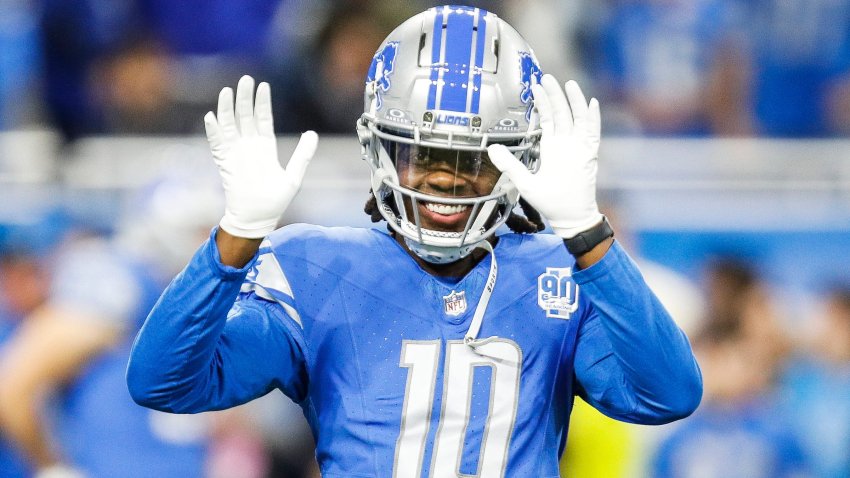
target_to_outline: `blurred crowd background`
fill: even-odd
[[[361,112],[365,72],[378,45],[396,24],[435,3],[368,0],[0,0],[0,478],[26,477],[61,462],[96,477],[316,478],[311,435],[298,408],[278,393],[234,410],[185,417],[155,413],[132,405],[122,377],[129,346],[151,303],[219,220],[223,199],[203,135],[203,114],[214,108],[218,91],[246,73],[271,84],[281,157],[291,150],[296,134],[311,128],[321,133],[320,147],[302,191],[283,221],[370,227],[361,206],[368,193],[368,169],[361,162],[353,124]],[[457,3],[485,7],[509,21],[530,41],[544,71],[576,81],[602,104],[603,136],[599,184],[601,205],[656,292],[690,336],[704,374],[706,396],[693,417],[663,428],[632,426],[607,419],[577,400],[562,472],[567,477],[681,477],[685,478],[850,477],[850,0],[505,0]]]

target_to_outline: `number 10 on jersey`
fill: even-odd
[[[441,407],[430,465],[430,478],[456,478],[461,476],[460,467],[472,400],[474,367],[490,367],[492,373],[489,394],[489,409],[479,454],[476,478],[501,478],[505,475],[509,446],[517,411],[522,353],[517,343],[500,338],[479,346],[474,350],[460,340],[447,342]],[[434,401],[441,342],[435,341],[404,341],[401,350],[400,366],[408,369],[408,374],[399,436],[396,445],[393,478],[420,478]]]

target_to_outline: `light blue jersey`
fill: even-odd
[[[132,338],[162,288],[162,282],[156,280],[151,267],[104,241],[79,244],[65,252],[55,263],[49,302],[58,308],[81,312],[85,320],[98,320],[120,329],[122,339],[113,347],[104,350],[86,364],[75,378],[57,394],[52,426],[61,456],[91,478],[121,477],[126,478],[179,478],[199,476],[203,473],[205,453],[205,438],[196,428],[170,416],[143,408],[132,401],[124,385],[126,365]]]
[[[605,413],[623,420],[648,424],[668,422],[692,413],[701,397],[701,377],[686,338],[647,287],[635,266],[617,243],[597,265],[578,273],[560,238],[549,235],[501,235],[495,249],[499,275],[477,338],[489,340],[474,349],[463,342],[489,273],[490,255],[457,283],[426,274],[394,238],[379,230],[291,225],[276,232],[264,241],[256,260],[240,271],[220,264],[214,241],[209,241],[165,291],[138,336],[129,364],[128,381],[132,396],[142,404],[165,411],[190,412],[231,407],[278,389],[300,404],[312,428],[323,477],[455,477],[460,475],[557,477],[574,395],[580,394]]]
[[[766,395],[753,397],[747,403],[723,404],[707,403],[661,443],[653,464],[651,477],[658,478],[720,477],[729,478],[802,478],[827,475],[812,475],[794,431],[785,415],[777,408],[775,398]]]

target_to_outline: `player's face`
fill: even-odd
[[[486,151],[461,151],[438,148],[430,148],[398,143],[392,143],[387,151],[394,160],[399,177],[400,185],[428,195],[450,198],[471,198],[490,195],[501,173],[491,162]],[[454,205],[419,201],[418,212],[422,227],[433,230],[457,232],[462,231],[468,221],[473,208],[468,205]],[[405,206],[408,217],[413,219],[414,215],[412,200],[406,199]]]

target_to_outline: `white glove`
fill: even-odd
[[[276,230],[279,218],[289,205],[300,188],[305,171],[317,148],[318,137],[314,131],[304,132],[285,170],[281,165],[277,153],[277,142],[274,134],[269,85],[264,82],[259,85],[254,103],[254,79],[246,75],[238,81],[234,116],[233,90],[228,87],[222,89],[219,95],[217,116],[210,112],[204,116],[206,133],[212,154],[220,173],[225,194],[225,213],[219,225],[225,231],[235,236],[245,238],[261,238]]]
[[[541,83],[532,86],[534,102],[540,116],[542,135],[540,142],[540,169],[533,174],[504,145],[492,145],[488,147],[489,156],[493,164],[512,181],[524,199],[547,218],[554,232],[563,239],[569,239],[599,223],[602,219],[596,200],[596,184],[598,151],[600,142],[601,121],[598,101],[594,98],[588,103],[577,83],[571,80],[565,84],[566,96],[555,78],[548,74],[543,76]]]

